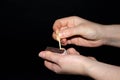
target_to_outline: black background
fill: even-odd
[[[97,1],[92,1],[78,0],[80,1],[62,0],[59,1],[55,0],[3,0],[5,1],[1,2],[0,9],[0,48],[0,55],[1,53],[0,60],[0,66],[1,66],[0,70],[1,76],[1,80],[89,80],[87,79],[93,80],[88,77],[83,76],[71,75],[59,75],[49,70],[44,66],[43,59],[42,59],[38,57],[38,53],[42,50],[43,50],[48,46],[58,47],[58,43],[52,39],[51,34],[52,36],[52,26],[55,20],[59,18],[70,16],[79,16],[86,19],[99,23],[104,24],[119,24],[120,22],[120,16],[119,7],[120,7],[118,2],[114,0],[115,1],[101,1],[95,0]],[[74,46],[70,45],[72,46],[67,46],[66,48],[70,47],[74,47],[84,55],[87,56],[93,56],[97,58],[100,61],[111,64],[120,66],[119,60],[120,60],[118,56],[120,52],[119,48],[108,46],[103,46],[95,48],[80,47]]]

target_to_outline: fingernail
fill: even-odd
[[[42,50],[39,54],[40,57],[44,57],[45,55],[45,54]]]

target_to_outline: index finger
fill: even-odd
[[[58,21],[57,19],[53,25],[53,31],[55,32],[60,30],[61,28],[66,26],[68,24],[64,22],[66,20],[62,19],[58,19]],[[63,22],[63,20],[64,20],[64,21]]]
[[[55,31],[58,30],[58,32],[61,28],[73,26],[73,17],[66,17],[64,18],[63,18],[56,20],[53,26],[53,30]]]

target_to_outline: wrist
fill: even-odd
[[[80,60],[80,64],[81,62],[83,66],[82,72],[82,76],[83,75],[91,77],[90,70],[90,68],[94,67],[94,64],[97,64],[95,63],[99,61],[95,60],[94,60],[87,57],[84,57],[84,59],[82,59],[82,63]],[[81,71],[79,71],[80,73],[79,74],[81,75]]]
[[[103,64],[103,63],[100,62],[96,60],[90,60],[90,61],[86,63],[86,76],[88,76],[94,79],[98,79],[96,77],[96,75],[99,75],[99,69],[101,69]]]
[[[120,48],[120,35],[119,37],[120,33],[120,26],[118,25],[107,25],[103,26],[103,31],[102,29],[103,37],[104,41],[105,41],[104,45],[117,46],[119,46]]]

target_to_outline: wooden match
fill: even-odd
[[[62,47],[61,49],[61,44],[60,40],[59,31],[56,31],[56,36],[59,44],[59,48],[61,51]]]

